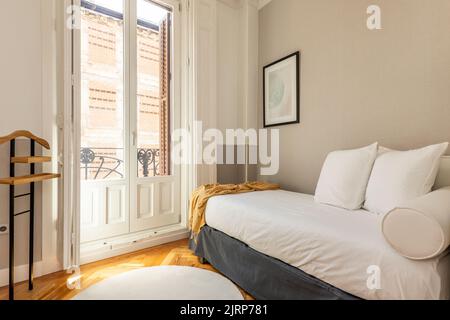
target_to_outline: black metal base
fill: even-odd
[[[34,287],[33,281],[34,265],[34,224],[35,203],[34,199],[35,193],[35,183],[30,183],[30,192],[25,194],[15,195],[15,189],[14,185],[11,185],[9,191],[9,220],[10,224],[9,241],[9,300],[14,300],[15,266],[14,262],[15,260],[15,217],[24,214],[29,213],[30,217],[29,224],[29,276],[28,285],[30,292]],[[30,196],[29,204],[31,209],[15,214],[15,199],[25,197]],[[15,145],[15,139],[10,141],[10,158],[15,157],[16,151],[15,153],[16,143]],[[30,155],[35,157],[35,141],[31,140],[30,143]],[[11,162],[10,165],[10,177],[15,177],[15,164]],[[35,163],[30,164],[30,175],[35,174]]]

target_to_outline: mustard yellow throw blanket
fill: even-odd
[[[215,196],[237,194],[259,191],[277,190],[281,187],[276,184],[272,184],[261,182],[248,182],[250,183],[238,184],[239,185],[231,184],[225,185],[215,184],[205,185],[200,187],[193,192],[190,205],[190,228],[193,238],[197,238],[202,228],[206,225],[205,214],[208,200]]]

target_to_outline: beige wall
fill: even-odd
[[[407,149],[450,140],[450,0],[424,0],[274,0],[260,11],[260,70],[265,65],[297,50],[302,51],[301,74],[301,124],[281,127],[281,172],[268,180],[279,182],[287,189],[307,193],[314,192],[324,159],[329,152],[338,149],[359,147],[377,141],[391,148]],[[382,12],[382,31],[369,31],[366,26],[366,8],[372,4],[380,5]]]
[[[37,135],[42,136],[43,132],[42,103],[42,55],[41,32],[41,1],[31,0],[16,0],[14,1],[0,1],[0,38],[2,42],[0,53],[0,92],[1,96],[0,105],[1,116],[0,121],[0,137],[15,130],[22,129],[30,130]],[[16,217],[16,265],[28,264],[28,215]],[[37,184],[36,195],[36,261],[41,261],[42,227],[41,186]],[[5,186],[0,186],[0,224],[9,224],[8,209],[9,189]],[[9,176],[9,145],[1,145],[0,150],[0,177]],[[8,250],[8,235],[0,235],[0,270],[8,266],[7,254]],[[27,143],[18,140],[17,147],[18,154],[26,154],[30,148]],[[28,209],[27,204],[28,199],[20,199],[16,201],[17,207],[17,212]],[[17,174],[27,174],[23,166],[17,166]],[[24,187],[19,187],[17,193],[28,190]]]

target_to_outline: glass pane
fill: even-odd
[[[170,143],[169,139],[170,121],[170,78],[169,47],[171,27],[170,28],[171,14],[170,10],[147,0],[137,0],[137,9],[138,22],[137,31],[137,95],[138,121],[137,125],[138,149],[138,177],[166,176],[170,174]]]
[[[124,164],[125,159],[124,140],[124,33],[123,10],[123,0],[91,0],[82,2],[81,19],[81,168],[81,180],[104,180],[121,179],[125,177]]]

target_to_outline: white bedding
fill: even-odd
[[[365,210],[349,211],[315,203],[313,196],[283,191],[265,191],[236,195],[215,197],[209,200],[206,213],[206,221],[209,226],[245,243],[259,252],[278,259],[344,291],[364,299],[449,299],[450,267],[450,255],[446,253],[435,259],[424,261],[412,261],[399,255],[385,241],[380,229],[380,217]],[[366,272],[370,266],[379,266],[381,273],[381,290],[368,289],[367,282],[370,275]]]

